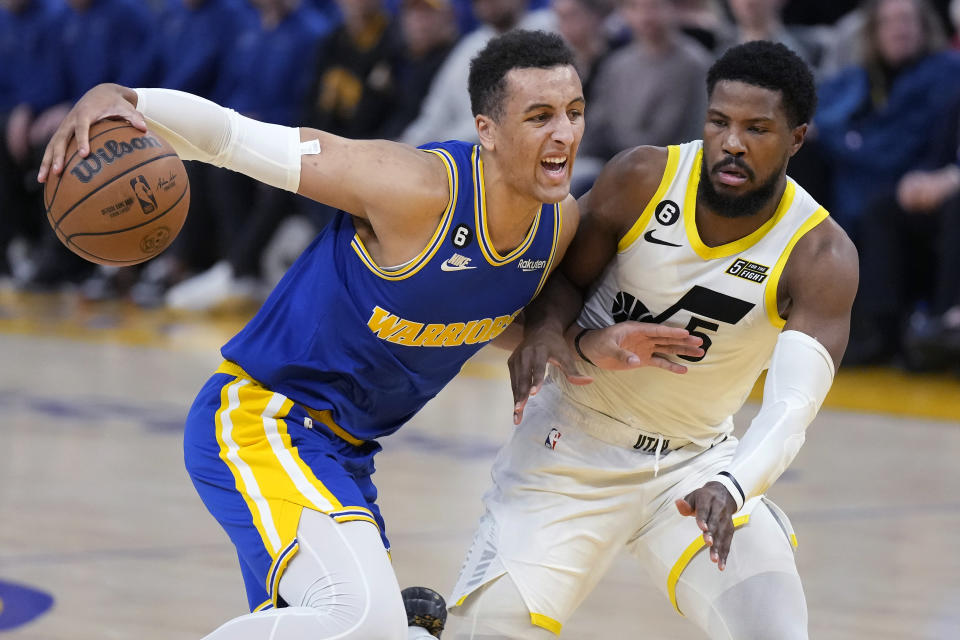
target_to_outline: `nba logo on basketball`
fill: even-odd
[[[144,214],[149,214],[154,212],[157,208],[157,202],[147,181],[143,175],[138,175],[137,177],[130,180],[130,184],[139,202]]]
[[[552,427],[546,438],[544,443],[547,448],[554,450],[556,446],[558,441],[562,436],[558,429]]]

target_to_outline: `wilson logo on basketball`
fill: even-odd
[[[134,138],[128,142],[109,140],[70,170],[70,173],[83,183],[88,183],[103,170],[104,164],[111,164],[118,159],[135,151],[150,148],[162,148],[162,143],[154,137],[148,135]]]

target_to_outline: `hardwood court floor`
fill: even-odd
[[[29,586],[53,596],[53,608],[30,623],[5,632],[11,640],[194,640],[246,608],[233,548],[196,496],[182,467],[180,441],[183,418],[195,392],[219,361],[217,346],[236,327],[237,319],[197,322],[47,298],[14,302],[0,295],[0,582]],[[770,494],[790,515],[799,537],[798,563],[808,599],[812,639],[960,639],[960,555],[956,551],[960,521],[960,384],[949,378],[915,379],[881,371],[840,375],[831,407],[824,410],[811,428],[800,456]],[[398,434],[386,440],[376,476],[401,585],[425,584],[446,592],[452,585],[471,536],[493,456],[510,431],[511,400],[501,351],[483,352],[465,367],[463,374]],[[639,573],[625,554],[565,629],[564,638],[692,640],[702,638]],[[0,602],[0,632],[13,604]],[[757,407],[748,405],[738,420],[741,430]],[[874,405],[891,413],[864,411]]]

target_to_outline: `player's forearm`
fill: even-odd
[[[517,318],[510,325],[495,338],[490,343],[496,347],[511,352],[522,342],[524,330],[523,317],[523,313]]]
[[[825,348],[812,337],[797,331],[784,331],[778,340],[767,375],[762,406],[740,443],[728,467],[713,479],[725,485],[737,502],[738,509],[749,498],[764,493],[786,469],[796,456],[805,439],[806,428],[812,422],[831,386],[834,374],[833,360]]]
[[[554,332],[562,335],[567,328],[574,322],[583,305],[583,293],[567,279],[558,268],[550,277],[540,295],[524,309],[524,333],[528,335],[538,331]]]
[[[301,145],[299,129],[260,122],[243,116],[203,98],[188,93],[164,89],[137,89],[128,91],[133,92],[132,99],[125,94],[124,98],[137,107],[149,126],[168,142],[183,160],[195,160],[237,171],[272,186],[295,192],[299,187],[301,163]]]

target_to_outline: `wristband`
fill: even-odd
[[[745,494],[737,481],[732,474],[726,471],[721,471],[710,480],[718,483],[723,484],[735,501],[736,505],[737,512],[742,508],[745,501]]]
[[[585,356],[581,349],[580,345],[580,341],[583,335],[592,329],[584,328],[576,335],[573,342],[576,351],[580,358],[586,362],[591,365],[596,366],[589,358]]]

